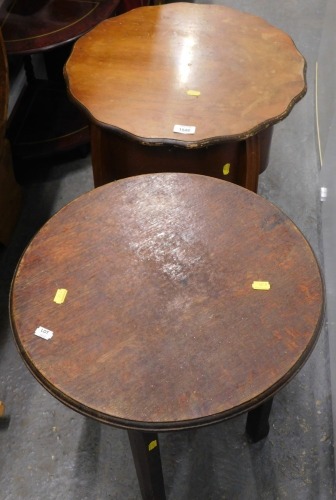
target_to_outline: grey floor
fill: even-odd
[[[53,499],[72,500],[139,499],[140,495],[127,437],[124,431],[102,425],[77,414],[54,399],[34,380],[21,361],[13,341],[8,316],[8,292],[15,265],[26,244],[43,223],[67,202],[93,187],[90,159],[84,158],[52,166],[45,162],[46,174],[42,179],[29,181],[24,188],[24,205],[22,215],[11,243],[1,254],[0,287],[0,399],[6,402],[7,426],[5,421],[0,429],[0,500],[40,500]],[[299,374],[276,396],[271,416],[271,430],[267,440],[251,445],[244,434],[245,416],[203,429],[161,435],[161,449],[168,500],[269,499],[314,500],[335,498],[333,445],[328,341],[327,330],[323,329],[317,347]],[[320,230],[320,208],[318,183],[319,167],[315,135],[314,96],[315,66],[326,4],[326,0],[228,0],[221,3],[261,16],[290,34],[307,60],[308,93],[287,118],[275,127],[269,167],[260,178],[260,193],[283,209],[303,231],[322,262]]]

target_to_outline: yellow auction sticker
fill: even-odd
[[[187,93],[188,95],[193,96],[200,96],[201,94],[201,92],[197,90],[188,90]]]
[[[148,450],[151,451],[155,448],[156,448],[158,444],[157,441],[158,440],[154,440],[150,442],[148,446]]]
[[[65,300],[67,293],[67,289],[58,289],[54,298],[54,302],[58,304],[62,304]]]
[[[270,290],[271,286],[269,282],[267,281],[254,281],[252,284],[252,288],[255,290]]]
[[[226,163],[223,167],[223,175],[228,175],[230,172],[230,165],[231,167],[230,163]]]

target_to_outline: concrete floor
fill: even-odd
[[[8,295],[10,283],[17,261],[29,240],[47,219],[69,201],[93,187],[90,158],[68,161],[52,166],[45,162],[45,175],[26,184],[24,188],[24,209],[11,243],[1,254],[0,315],[0,399],[6,401],[7,426],[4,420],[0,432],[0,500],[72,500],[139,499],[140,495],[126,432],[97,423],[68,409],[46,392],[27,371],[14,345],[8,317]],[[160,435],[164,474],[168,500],[256,500],[263,499],[326,500],[335,498],[333,445],[328,340],[327,332],[324,328],[314,352],[298,375],[276,396],[271,415],[271,429],[268,439],[256,444],[250,444],[244,434],[245,416],[203,429]],[[275,126],[269,167],[260,178],[260,194],[269,199],[285,211],[306,235],[321,262],[320,211],[318,182],[319,166],[316,144],[314,118],[314,91],[315,65],[326,4],[325,0],[226,0],[221,3],[261,16],[290,34],[307,60],[308,93],[284,121]]]

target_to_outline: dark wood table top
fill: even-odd
[[[286,117],[294,105],[306,92],[305,61],[288,35],[258,17],[223,6],[182,3],[139,8],[102,22],[76,43],[65,70],[70,95],[81,105],[95,123],[135,137],[146,143],[165,140],[185,146],[195,147],[226,139],[244,139],[264,128]],[[175,125],[182,126],[189,133],[174,132]],[[188,127],[196,127],[193,133]]]
[[[64,403],[81,413],[113,425],[134,429],[167,430],[199,426],[219,421],[249,410],[273,395],[296,374],[314,347],[321,325],[324,308],[324,290],[319,267],[309,244],[289,218],[271,203],[250,191],[222,180],[191,174],[162,173],[123,179],[87,193],[66,206],[43,227],[28,246],[18,266],[11,290],[10,314],[16,341],[22,356],[31,371],[44,387]],[[40,327],[53,331],[53,336],[48,340],[33,333]]]
[[[77,38],[92,28],[101,21],[112,15],[119,3],[120,0],[4,0],[0,7],[0,21],[7,52],[11,54],[27,54],[50,49],[68,42]]]

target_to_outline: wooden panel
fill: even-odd
[[[226,180],[257,191],[258,175],[266,169],[268,163],[273,127],[269,127],[255,135],[256,142],[260,143],[260,156],[256,157],[257,163],[254,170],[250,161],[252,154],[248,145],[252,138],[245,141],[226,141],[209,145],[202,148],[188,148],[172,145],[166,142],[158,144],[145,144],[120,134],[114,133],[109,130],[92,124],[91,129],[91,142],[92,162],[95,188],[114,180],[141,174],[161,172],[175,172],[194,173],[211,176]]]

